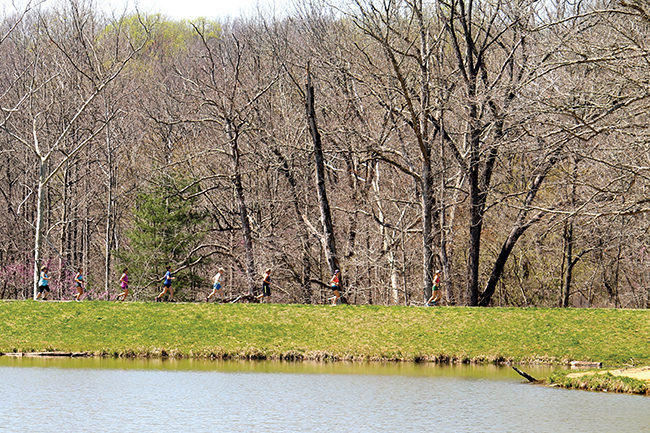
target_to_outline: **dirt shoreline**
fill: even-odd
[[[644,381],[650,383],[650,366],[643,367],[632,367],[620,369],[616,369],[597,371],[593,371],[577,372],[568,374],[567,377],[572,378],[578,378],[586,376],[591,376],[593,375],[610,373],[614,376],[618,376],[627,377],[635,379]]]

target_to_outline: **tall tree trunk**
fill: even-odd
[[[440,152],[440,159],[442,162],[442,169],[440,185],[440,210],[439,214],[440,230],[440,248],[439,255],[445,287],[444,294],[445,299],[448,304],[453,305],[457,304],[454,288],[453,281],[451,277],[451,259],[448,252],[449,239],[448,238],[448,227],[446,201],[447,189],[445,183],[447,175],[447,163],[445,158],[444,149],[443,134],[440,134],[441,139]],[[440,120],[441,130],[443,123],[442,114]]]
[[[306,108],[309,126],[314,146],[314,153],[316,169],[316,175],[317,193],[319,202],[325,247],[325,251],[330,272],[333,274],[335,270],[339,269],[339,262],[336,249],[333,224],[325,184],[325,171],[321,137],[317,127],[314,100],[314,89],[312,85],[311,75],[308,67],[307,73],[306,94]]]
[[[112,254],[112,244],[114,227],[113,226],[113,189],[114,185],[113,150],[111,146],[110,125],[109,123],[106,128],[106,140],[107,162],[107,187],[106,196],[105,247],[104,280],[104,289],[106,301],[110,299],[109,289],[111,276]]]
[[[572,279],[572,274],[574,262],[573,255],[573,246],[574,242],[573,229],[573,221],[571,219],[565,223],[563,234],[564,247],[563,262],[564,273],[562,281],[561,299],[560,302],[561,307],[567,308],[569,305],[570,290]]]
[[[247,282],[249,293],[253,293],[255,289],[255,269],[252,236],[252,231],[250,225],[247,207],[245,201],[245,196],[241,178],[241,157],[238,145],[238,136],[237,132],[232,130],[228,131],[231,138],[231,155],[234,167],[234,171],[233,182],[239,207],[240,220],[242,225],[242,229],[245,249]]]
[[[69,164],[66,164],[62,170],[63,185],[62,188],[62,209],[60,241],[60,249],[61,253],[59,257],[59,281],[64,282],[66,274],[66,267],[70,261],[70,252],[72,251],[70,243],[72,240],[69,231],[68,213],[69,205],[69,193],[68,186],[69,184],[70,168]],[[60,284],[58,290],[58,299],[62,298],[62,284]]]
[[[398,265],[397,255],[395,251],[394,242],[388,232],[385,222],[385,215],[380,195],[381,185],[380,187],[381,175],[380,165],[375,163],[373,168],[374,172],[371,184],[375,196],[375,200],[377,204],[377,208],[380,232],[380,236],[382,240],[382,247],[384,252],[388,251],[388,263],[390,280],[391,302],[396,305],[400,304],[400,273]]]
[[[419,131],[421,143],[422,161],[422,210],[423,232],[423,261],[424,303],[430,298],[432,293],[434,254],[433,211],[435,199],[433,189],[433,182],[430,139],[429,138],[429,115],[431,108],[430,82],[431,78],[429,65],[430,59],[430,52],[429,35],[423,14],[423,0],[417,0],[412,5],[412,10],[417,18],[419,30],[420,54],[420,84]]]
[[[83,227],[82,252],[80,260],[75,263],[75,268],[82,267],[85,275],[89,275],[89,258],[90,254],[92,230],[91,226],[90,205],[90,200],[86,199],[83,202]],[[85,148],[86,158],[86,167],[82,174],[84,179],[85,191],[92,191],[91,179],[89,173],[91,173],[91,153],[90,146]],[[76,268],[71,270],[76,272]],[[86,280],[86,287],[88,283]]]
[[[426,158],[423,162],[422,182],[421,186],[423,231],[423,263],[424,303],[432,296],[433,269],[434,263],[433,238],[433,211],[432,209],[434,201],[432,187],[433,182],[432,177],[430,163],[430,158]]]
[[[42,248],[43,240],[42,236],[44,212],[44,202],[45,182],[47,178],[45,160],[39,157],[39,176],[37,190],[36,217],[34,251],[34,268],[33,291],[33,298],[35,301],[38,291],[38,285],[40,277],[40,269],[42,257]]]
[[[352,258],[355,254],[355,250],[357,233],[357,228],[359,220],[359,214],[358,209],[348,215],[348,227],[349,225],[347,240],[347,252],[345,255],[346,259]],[[360,199],[357,190],[355,175],[354,164],[352,160],[352,152],[350,149],[350,152],[346,159],[348,175],[348,182],[351,192],[350,200],[354,203],[358,203]]]
[[[469,306],[478,306],[479,282],[479,263],[480,247],[482,224],[482,215],[480,202],[479,175],[479,153],[478,144],[472,146],[470,159],[469,176],[470,200],[470,215],[469,242],[467,279],[467,296]],[[478,141],[478,135],[475,140]]]

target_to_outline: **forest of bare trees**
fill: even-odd
[[[0,28],[0,299],[30,299],[34,294],[40,265],[49,265],[55,298],[71,299],[74,270],[84,267],[90,299],[106,299],[117,292],[122,268],[129,267],[133,300],[152,300],[168,263],[176,274],[178,298],[189,301],[204,299],[217,268],[224,267],[226,294],[248,293],[259,286],[265,267],[273,270],[274,301],[322,304],[330,294],[327,284],[334,269],[341,269],[345,297],[356,304],[421,305],[430,292],[434,270],[442,269],[443,303],[450,305],[649,308],[650,304],[650,7],[645,0],[358,0],[301,2],[279,19],[266,15],[222,21],[174,21],[159,15],[107,15],[85,0],[69,0],[46,7],[35,3],[3,13]]]

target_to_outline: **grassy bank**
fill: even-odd
[[[23,301],[19,302],[0,302],[0,352],[63,351],[80,351],[113,356],[166,356],[304,359],[355,359],[378,360],[488,362],[510,361],[521,362],[564,362],[572,360],[600,361],[607,365],[650,365],[650,312],[641,310],[476,308],[452,307],[423,308],[364,306],[314,306],[310,305],[115,303],[97,301],[73,303]]]
[[[581,374],[572,373],[568,371],[557,371],[548,378],[547,383],[553,386],[559,386],[564,388],[594,391],[601,391],[622,393],[646,395],[650,395],[650,382],[647,381],[612,373],[608,371],[594,371]]]

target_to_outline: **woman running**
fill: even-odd
[[[432,294],[425,304],[427,306],[433,306],[437,305],[440,301],[441,293],[439,289],[441,272],[440,270],[436,270],[434,275],[432,287]]]
[[[120,283],[122,291],[120,294],[119,293],[115,299],[115,300],[119,300],[124,301],[126,297],[127,297],[129,292],[128,289],[128,278],[127,271],[128,273],[128,268],[124,268],[123,273],[120,279]]]
[[[340,298],[340,272],[337,268],[334,273],[330,281],[330,287],[334,295],[331,299],[332,299],[332,305],[337,305],[338,301]]]
[[[47,266],[43,266],[41,269],[39,283],[36,297],[35,299],[41,298],[43,300],[47,300],[47,296],[48,296],[50,292],[49,283],[50,278],[47,274],[48,270],[49,270]]]
[[[270,283],[270,279],[271,269],[267,268],[265,271],[263,278],[262,285],[262,293],[256,297],[262,302],[268,302],[268,298],[270,298],[271,294]]]
[[[170,265],[166,267],[166,272],[163,278],[163,288],[160,294],[156,295],[155,301],[157,302],[161,301],[162,296],[169,292],[169,302],[173,302],[173,294],[172,281],[176,278],[172,276]]]
[[[215,294],[219,293],[219,297],[222,298],[223,296],[223,292],[222,288],[221,281],[222,276],[225,271],[223,268],[219,268],[217,273],[214,277],[213,285],[213,289],[211,293],[205,298],[205,302],[209,302],[209,301]]]
[[[78,268],[78,270],[74,278],[75,287],[77,291],[77,293],[75,296],[75,301],[80,301],[80,299],[84,292],[83,281],[82,268]]]

